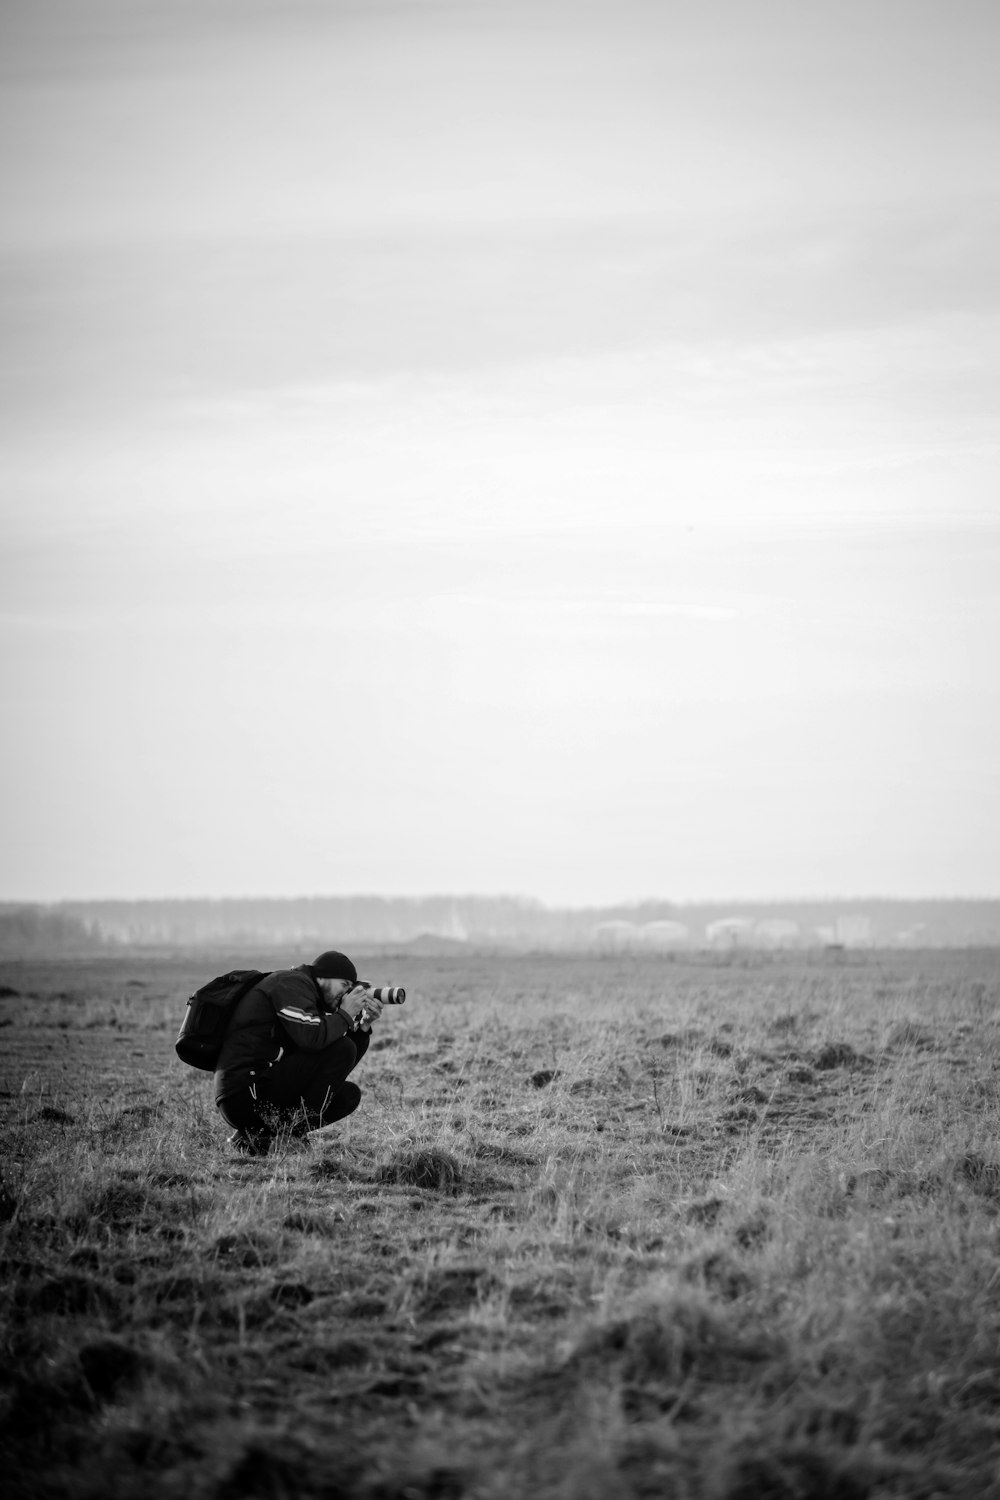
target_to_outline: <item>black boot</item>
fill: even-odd
[[[255,1131],[237,1130],[228,1137],[228,1143],[238,1154],[246,1156],[263,1156],[267,1154],[273,1137],[266,1131]]]

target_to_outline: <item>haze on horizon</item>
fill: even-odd
[[[0,10],[0,645],[3,679],[0,899],[508,891],[556,904],[851,895],[1000,896],[1000,271],[997,263],[1000,12],[983,0],[847,0],[835,6],[671,0],[329,0],[14,0]]]

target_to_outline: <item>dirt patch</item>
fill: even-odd
[[[106,1282],[78,1271],[68,1271],[46,1277],[32,1285],[25,1287],[20,1297],[24,1305],[32,1314],[55,1314],[67,1317],[76,1317],[102,1313],[112,1310],[117,1304],[117,1299]]]
[[[281,1307],[294,1308],[307,1306],[314,1300],[316,1293],[311,1287],[302,1282],[296,1281],[282,1281],[277,1283],[270,1289],[269,1296],[272,1302]]]
[[[505,1143],[496,1143],[473,1140],[471,1144],[475,1157],[480,1160],[488,1160],[516,1167],[533,1167],[538,1165],[537,1157],[519,1150]]]
[[[328,1238],[334,1237],[339,1231],[339,1227],[345,1222],[345,1215],[337,1210],[325,1214],[293,1212],[285,1216],[282,1222],[284,1228],[297,1233]]]
[[[218,1237],[211,1246],[211,1252],[218,1261],[248,1268],[269,1266],[276,1263],[281,1253],[280,1239],[272,1233],[248,1230],[228,1232]]]
[[[78,1351],[78,1357],[84,1380],[99,1400],[110,1400],[124,1385],[133,1386],[143,1370],[146,1362],[139,1352],[130,1345],[114,1339],[103,1339],[83,1344]]]
[[[828,1452],[804,1445],[786,1447],[776,1452],[743,1454],[731,1462],[720,1492],[726,1500],[867,1500],[873,1489],[873,1478],[857,1460],[836,1451]]]
[[[558,1071],[550,1069],[539,1069],[530,1075],[530,1082],[534,1088],[539,1089],[543,1088],[547,1086],[560,1076]]]
[[[76,1124],[75,1117],[58,1107],[46,1105],[35,1112],[33,1119],[36,1123],[48,1123],[64,1125]]]
[[[741,1263],[723,1249],[706,1254],[684,1264],[682,1274],[686,1280],[700,1284],[708,1292],[724,1301],[733,1301],[746,1295],[753,1289],[753,1280]]]
[[[444,1312],[476,1303],[499,1285],[487,1267],[480,1265],[446,1267],[431,1271],[416,1289],[413,1304],[418,1316],[425,1318],[437,1316]]]
[[[362,1468],[359,1459],[346,1450],[338,1456],[335,1482],[331,1485],[326,1456],[305,1447],[285,1430],[247,1442],[214,1489],[213,1500],[289,1500],[293,1497],[323,1495],[328,1500],[355,1500],[359,1493],[356,1482]]]
[[[871,1059],[858,1051],[848,1042],[831,1042],[817,1050],[812,1059],[813,1067],[820,1071],[828,1071],[839,1068],[856,1068],[871,1065]]]
[[[690,1224],[695,1224],[705,1227],[711,1227],[716,1223],[725,1205],[725,1200],[717,1197],[712,1197],[691,1203],[684,1212],[685,1221]]]

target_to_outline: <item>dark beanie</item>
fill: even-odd
[[[313,963],[311,967],[316,978],[344,979],[356,984],[357,978],[357,972],[355,966],[345,954],[336,950],[330,950],[321,954]]]

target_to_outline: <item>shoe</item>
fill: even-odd
[[[271,1141],[271,1136],[260,1133],[253,1134],[236,1129],[228,1138],[227,1144],[240,1155],[251,1156],[263,1156],[267,1154]]]

